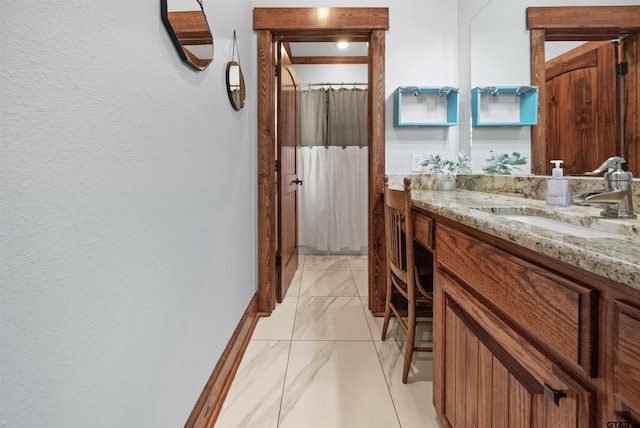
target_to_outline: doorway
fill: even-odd
[[[254,28],[258,37],[258,232],[258,311],[264,315],[271,314],[276,302],[276,286],[279,268],[276,264],[278,214],[277,210],[276,177],[275,169],[276,161],[276,79],[275,72],[277,60],[276,44],[280,42],[303,41],[314,42],[337,41],[343,39],[368,42],[369,85],[368,106],[368,140],[369,144],[368,165],[368,237],[369,309],[376,315],[382,314],[384,307],[385,255],[382,189],[385,170],[384,123],[385,119],[385,92],[384,88],[385,64],[385,32],[388,28],[388,8],[255,8],[254,13]]]
[[[298,249],[300,255],[368,255],[367,215],[368,191],[368,141],[367,137],[368,63],[335,63],[348,57],[367,59],[367,43],[352,43],[346,48],[341,49],[334,43],[289,43],[299,84],[298,95],[298,174],[304,184],[298,189]],[[317,58],[317,63],[309,64],[302,60],[310,57]]]

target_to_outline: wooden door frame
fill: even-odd
[[[385,33],[389,27],[388,8],[255,8],[253,16],[254,28],[257,34],[258,172],[258,312],[263,315],[269,315],[275,307],[276,267],[276,233],[277,213],[275,173],[276,149],[276,81],[275,73],[276,57],[273,44],[278,41],[335,41],[339,38],[347,38],[352,41],[365,41],[369,43],[368,58],[368,184],[369,309],[375,314],[381,314],[384,309],[384,290],[386,255],[384,244],[384,226],[382,193],[385,168]]]

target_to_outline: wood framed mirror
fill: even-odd
[[[227,63],[226,72],[226,87],[229,100],[234,110],[239,111],[244,107],[245,99],[245,84],[240,62],[240,57],[236,33],[235,29],[233,35],[232,55],[231,60]],[[236,62],[236,54],[238,58]]]
[[[582,6],[578,7],[527,7],[527,27],[530,31],[531,84],[539,87],[538,124],[532,127],[531,149],[532,159],[532,173],[548,175],[550,171],[548,141],[549,130],[547,77],[545,53],[545,41],[608,41],[621,44],[616,52],[617,63],[626,62],[625,84],[623,90],[612,107],[613,111],[601,112],[586,120],[615,122],[614,134],[601,138],[616,138],[615,149],[618,155],[623,157],[629,161],[629,169],[638,175],[640,166],[640,126],[637,118],[640,101],[639,43],[638,34],[640,30],[640,6]],[[613,81],[611,85],[619,91],[621,86]],[[585,135],[586,140],[598,137]],[[561,63],[557,67],[569,67]]]
[[[204,71],[213,60],[213,38],[200,0],[161,0],[161,17],[179,55],[183,62],[196,71]]]
[[[231,104],[235,111],[239,111],[244,107],[245,99],[245,85],[242,71],[239,63],[235,61],[231,61],[227,64],[226,71],[226,83],[227,93]]]

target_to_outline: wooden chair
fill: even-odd
[[[415,261],[411,190],[411,179],[407,177],[404,181],[404,190],[397,190],[388,188],[388,177],[384,176],[385,227],[387,262],[387,280],[385,313],[381,339],[385,340],[391,313],[395,315],[407,336],[402,382],[406,383],[414,351],[419,352],[434,352],[432,347],[415,347],[416,325],[432,325],[431,321],[417,321],[417,307],[424,307],[431,313],[433,307],[432,288],[432,274],[424,277],[428,283],[427,287],[423,286]],[[402,307],[398,308],[393,298],[398,295],[403,296],[407,303],[407,314],[403,313]]]

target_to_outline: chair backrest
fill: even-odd
[[[387,257],[389,268],[395,276],[406,284],[413,284],[415,271],[413,219],[412,218],[411,179],[407,177],[404,178],[404,186],[403,190],[392,189],[388,187],[388,177],[384,176],[384,207],[386,247]]]

